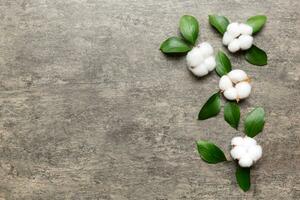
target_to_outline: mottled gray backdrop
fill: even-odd
[[[299,124],[300,72],[300,2],[293,0],[150,0],[0,0],[0,200],[59,199],[142,200],[211,199],[300,199],[300,128]],[[201,106],[218,87],[218,76],[214,73],[202,79],[197,79],[188,72],[184,58],[172,58],[164,56],[159,50],[160,43],[168,37],[178,34],[178,19],[184,14],[195,15],[201,24],[199,41],[209,41],[217,51],[222,48],[220,35],[208,25],[208,15],[213,13],[225,15],[233,21],[245,21],[250,15],[263,14],[268,15],[268,22],[262,32],[255,36],[255,43],[269,54],[268,66],[259,67],[248,64],[241,55],[230,55],[234,68],[244,69],[252,78],[254,86],[252,96],[241,104],[242,117],[257,105],[265,108],[267,117],[264,132],[256,137],[264,149],[263,157],[251,172],[252,184],[250,191],[244,193],[237,186],[234,175],[235,167],[231,162],[215,165],[209,165],[201,161],[195,149],[195,140],[209,138],[225,150],[229,159],[229,143],[231,138],[242,133],[236,131],[223,121],[222,112],[218,117],[204,121],[197,121],[196,117]]]

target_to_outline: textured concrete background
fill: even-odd
[[[299,0],[249,0],[245,1],[189,0],[46,0],[0,0],[0,194],[0,200],[21,199],[87,199],[122,200],[225,199],[300,199],[300,136],[299,115],[300,39]],[[234,175],[234,166],[232,162],[215,165],[209,165],[201,161],[195,149],[195,140],[209,138],[224,149],[228,158],[229,140],[239,133],[224,122],[222,112],[218,117],[204,121],[197,121],[196,117],[201,106],[213,92],[217,91],[218,76],[214,73],[202,79],[196,79],[186,70],[185,58],[169,58],[160,53],[158,49],[161,42],[168,37],[178,33],[178,20],[182,14],[193,14],[201,22],[200,41],[210,41],[216,50],[222,48],[220,36],[208,24],[207,16],[212,13],[222,14],[235,21],[244,21],[250,16],[263,13],[269,17],[265,29],[255,37],[255,43],[269,54],[269,65],[262,67],[250,65],[240,56],[230,56],[234,67],[243,69],[252,77],[254,89],[251,97],[241,104],[243,116],[255,106],[262,106],[266,109],[267,119],[264,132],[257,137],[264,149],[263,159],[252,170],[252,186],[250,192],[244,193],[237,186]]]

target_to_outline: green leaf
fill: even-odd
[[[163,53],[171,54],[174,53],[185,53],[191,50],[190,46],[187,44],[181,39],[177,37],[170,37],[161,44],[160,49]]]
[[[197,39],[199,31],[199,24],[196,18],[192,16],[186,15],[185,15],[181,17],[180,22],[180,31],[183,37],[189,42],[194,45]]]
[[[240,119],[240,109],[237,103],[233,102],[227,102],[224,108],[224,118],[227,123],[231,126],[236,129],[238,128],[238,126]]]
[[[257,108],[256,108],[249,113],[247,115],[245,119],[244,126],[244,130],[247,136],[252,137],[256,136],[256,135],[262,131],[264,126],[265,120],[265,113],[263,108],[259,107]]]
[[[245,57],[248,62],[255,65],[262,66],[267,64],[267,59],[268,61],[267,55],[263,50],[254,45],[252,45],[252,47],[246,51]]]
[[[250,168],[246,168],[240,167],[238,164],[236,171],[236,178],[237,182],[241,189],[245,192],[249,190],[251,185],[250,178]]]
[[[217,55],[216,56],[216,71],[217,73],[220,77],[226,74],[231,71],[232,65],[231,67],[231,63],[229,59],[225,53],[221,51],[218,51]]]
[[[209,15],[209,23],[219,32],[223,35],[226,31],[227,27],[229,24],[230,23],[228,19],[224,16],[213,15]]]
[[[252,27],[253,29],[253,34],[259,32],[262,28],[266,22],[267,18],[266,16],[262,15],[258,15],[256,16],[250,17],[247,21],[246,23]]]
[[[198,120],[204,120],[217,115],[220,112],[221,108],[221,103],[220,96],[219,92],[214,94],[207,100],[207,101],[201,109],[198,115]]]
[[[197,142],[197,148],[200,155],[201,159],[208,163],[213,164],[214,164],[225,161],[227,160],[222,150],[214,144],[208,141],[200,140],[198,141]]]

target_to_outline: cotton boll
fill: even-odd
[[[208,74],[208,70],[206,65],[202,64],[199,65],[193,69],[191,69],[192,73],[196,76],[200,77],[204,76]]]
[[[253,161],[250,156],[243,156],[239,161],[239,165],[242,167],[251,167],[251,166],[253,163]]]
[[[204,63],[207,67],[208,71],[210,71],[214,70],[216,66],[216,62],[214,56],[209,56],[211,57],[206,58],[204,62]]]
[[[261,158],[262,154],[262,149],[260,145],[253,145],[255,146],[250,146],[248,149],[248,153],[250,156],[255,162]]]
[[[240,50],[240,41],[238,39],[234,39],[233,41],[229,43],[228,48],[229,51],[233,53],[238,52],[236,51]]]
[[[200,47],[201,55],[205,58],[206,58],[212,55],[213,55],[213,48],[208,42],[204,42],[198,45],[199,49]]]
[[[208,72],[213,70],[214,68],[215,70],[216,63],[215,59],[213,55],[213,49],[211,45],[207,42],[204,42],[193,48],[187,55],[187,61],[188,69],[195,75],[200,77],[205,75],[209,73]]]
[[[223,75],[220,80],[219,82],[219,86],[220,90],[224,91],[228,89],[233,87],[233,84],[229,77],[227,75]]]
[[[230,23],[227,27],[227,32],[233,36],[234,37],[236,37],[240,35],[240,30],[239,23],[235,22],[234,23]]]
[[[234,22],[236,23],[232,23],[227,26],[227,31],[224,33],[222,41],[224,45],[227,45],[230,52],[234,53],[241,49],[244,50],[248,49],[252,46],[253,42],[253,38],[251,35],[253,31],[253,28],[250,26],[246,24],[241,24]]]
[[[236,100],[237,98],[237,91],[233,86],[232,88],[226,89],[223,94],[224,94],[225,98],[229,100]]]
[[[244,138],[240,137],[235,137],[231,140],[231,144],[233,147],[230,152],[232,158],[237,160],[240,162],[238,162],[241,167],[251,167],[254,163],[255,162],[261,158],[262,154],[262,149],[260,145],[257,145],[257,144],[256,140],[250,137],[246,136]]]
[[[250,137],[246,137],[248,136],[244,137],[244,141],[243,146],[250,147],[251,146],[255,146],[257,144],[256,140]]]
[[[241,34],[244,35],[251,35],[253,31],[253,28],[250,26],[246,24],[241,23],[240,25],[239,23],[239,29]]]
[[[197,66],[203,62],[203,57],[201,53],[201,50],[199,48],[195,47],[190,51],[189,51],[186,57],[187,61],[187,65],[192,68]]]
[[[253,42],[253,37],[249,35],[241,35],[238,39],[240,44],[240,48],[243,50],[247,50],[248,49],[252,46]]]
[[[244,141],[245,140],[241,137],[234,137],[231,141],[231,145],[234,146],[242,145]]]
[[[247,153],[246,148],[245,148],[242,146],[237,146],[233,148],[230,152],[231,155],[233,159],[240,159],[245,156],[247,155]]]
[[[238,69],[237,69],[230,71],[228,74],[228,75],[232,82],[236,83],[238,82],[247,80],[248,78],[247,74],[242,70]]]
[[[235,37],[230,34],[229,32],[225,32],[223,36],[222,41],[225,46],[229,45],[234,39]]]
[[[237,95],[239,99],[243,99],[248,97],[250,95],[251,91],[251,87],[250,83],[243,81],[245,82],[241,82],[237,83],[235,87],[237,91]]]

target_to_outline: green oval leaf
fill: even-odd
[[[227,160],[222,150],[214,144],[208,141],[200,140],[198,141],[197,142],[197,148],[201,159],[208,163],[213,164],[214,164],[225,161]]]
[[[214,94],[213,94],[207,101],[203,106],[200,111],[198,115],[198,120],[204,120],[212,117],[217,115],[220,112],[221,108],[221,103],[220,96],[219,92]]]
[[[245,57],[248,62],[255,65],[262,66],[267,64],[267,59],[268,61],[267,55],[263,50],[254,45],[252,45],[252,47],[246,51]]]
[[[219,32],[223,35],[226,31],[227,27],[229,24],[230,23],[228,19],[224,16],[213,15],[209,15],[209,23]]]
[[[249,190],[251,185],[250,178],[250,168],[246,168],[240,167],[238,164],[236,171],[236,178],[237,182],[241,189],[245,192]]]
[[[183,37],[189,42],[194,45],[197,39],[199,31],[199,24],[196,18],[192,16],[186,15],[185,15],[181,17],[180,22],[180,31]]]
[[[227,74],[227,73],[231,71],[232,68],[231,63],[229,59],[225,53],[221,51],[218,51],[217,55],[216,56],[216,69],[215,69],[217,73],[220,77]]]
[[[244,130],[247,136],[252,137],[256,136],[256,135],[262,131],[264,126],[265,120],[265,113],[263,108],[259,107],[257,108],[256,108],[249,113],[247,115],[245,119],[244,126]]]
[[[224,118],[227,123],[232,127],[236,129],[238,128],[238,126],[240,119],[240,109],[237,103],[233,102],[227,102],[224,108]]]
[[[250,17],[247,21],[246,23],[252,27],[253,29],[253,34],[259,32],[262,28],[266,22],[267,18],[266,16],[262,15],[258,15],[256,16]]]
[[[161,44],[160,49],[163,53],[171,54],[174,53],[185,53],[191,50],[190,46],[187,44],[181,39],[177,37],[170,37]]]

